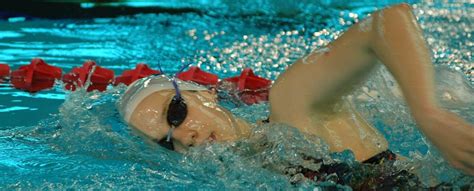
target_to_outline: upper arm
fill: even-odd
[[[319,51],[317,50],[312,52],[307,56],[298,60],[283,73],[278,78],[275,82],[270,91],[271,114],[273,118],[285,118],[289,120],[297,120],[299,115],[304,115],[310,112],[327,112],[345,95],[359,85],[362,81],[376,64],[378,60],[374,53],[373,44],[375,33],[380,32],[372,22],[384,19],[383,14],[389,15],[398,14],[404,15],[410,13],[411,9],[409,5],[405,4],[400,4],[376,12],[362,21],[353,25],[338,38]]]
[[[337,39],[322,49],[314,51],[305,57],[299,59],[280,75],[273,85],[270,92],[271,118],[284,119],[290,121],[295,121],[299,120],[299,116],[315,111],[326,112],[346,94],[358,86],[376,64],[377,59],[371,49],[373,25],[373,17],[380,12],[397,10],[406,11],[411,9],[405,4],[400,4],[377,12],[360,22],[353,25]]]

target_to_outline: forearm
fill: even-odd
[[[421,30],[416,21],[416,19],[408,5],[403,4],[374,13],[372,26],[370,48],[379,60],[381,60],[398,82],[403,92],[405,98],[416,120],[424,111],[438,108],[437,107],[434,94],[433,67],[429,49],[427,47]]]
[[[468,123],[458,116],[452,113],[440,109],[436,102],[434,94],[433,66],[429,50],[414,16],[409,6],[402,4],[373,14],[373,22],[371,34],[370,47],[378,59],[380,59],[396,79],[402,90],[405,98],[418,125],[431,142],[441,150],[444,156],[452,166],[461,170],[471,175],[474,175],[474,150],[472,146],[474,138],[474,126]]]

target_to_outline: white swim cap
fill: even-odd
[[[121,98],[118,105],[118,109],[124,120],[128,123],[132,114],[140,102],[148,96],[156,92],[163,90],[174,89],[172,82],[172,79],[164,75],[157,76],[151,76],[144,78],[140,79],[129,85],[129,86]],[[193,90],[197,91],[208,90],[205,86],[202,86],[197,84],[176,79],[178,85],[180,90]]]

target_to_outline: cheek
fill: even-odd
[[[188,123],[189,123],[188,127],[191,129],[202,132],[210,133],[211,132],[219,131],[227,126],[226,120],[222,119],[222,116],[217,113],[214,108],[209,108],[205,106],[201,106],[197,108],[195,106],[189,113],[189,118]]]
[[[211,125],[211,123],[209,123],[209,119],[201,118],[203,117],[194,116],[190,117],[191,119],[187,121],[184,125],[188,127],[189,129],[200,132],[206,131]]]
[[[207,108],[207,113],[208,115],[204,117],[207,118],[209,122],[209,127],[210,131],[214,133],[217,136],[218,140],[224,141],[229,140],[234,140],[237,135],[237,131],[235,128],[232,117],[233,117],[230,113],[226,113],[225,111],[218,107],[214,107],[216,108]],[[205,109],[205,106],[201,106],[204,107]]]

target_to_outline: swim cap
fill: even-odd
[[[174,89],[172,82],[172,79],[164,75],[157,76],[151,76],[137,80],[129,86],[121,98],[118,105],[118,109],[124,120],[128,123],[133,112],[140,102],[148,96],[156,92],[163,90]],[[209,90],[205,87],[197,84],[176,79],[178,85],[180,90],[194,90],[196,91]]]

